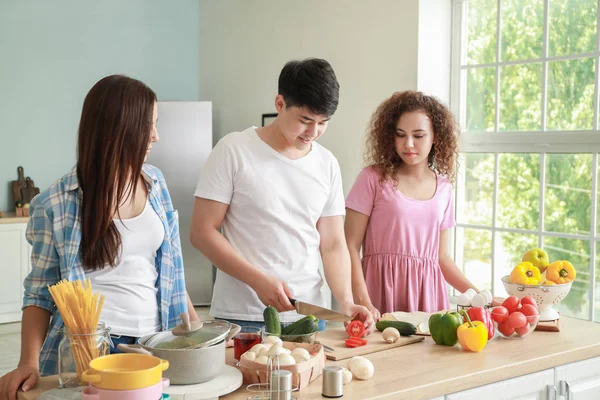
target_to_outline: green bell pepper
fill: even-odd
[[[462,325],[462,317],[456,312],[446,312],[444,313],[439,313],[431,315],[428,322],[429,328],[432,338],[437,345],[455,346],[458,341],[457,332],[459,326]]]

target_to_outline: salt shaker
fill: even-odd
[[[329,398],[338,398],[343,396],[343,370],[341,367],[331,366],[326,366],[323,370],[323,377],[322,396]]]
[[[292,372],[285,370],[274,370],[271,372],[270,385],[270,400],[291,400],[292,388]]]

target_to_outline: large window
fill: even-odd
[[[599,114],[599,64],[598,0],[465,0],[453,2],[453,61],[451,105],[462,126],[462,149],[456,197],[457,225],[454,244],[456,262],[479,288],[491,288],[495,295],[506,295],[500,278],[508,274],[527,249],[537,246],[545,249],[552,260],[567,259],[577,268],[577,278],[568,296],[558,308],[565,315],[600,321],[600,197],[598,193],[598,153],[600,149]]]

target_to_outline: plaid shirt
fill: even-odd
[[[30,218],[26,232],[27,240],[32,246],[31,262],[33,268],[23,283],[25,288],[23,303],[23,307],[36,306],[49,311],[52,315],[48,333],[40,355],[40,372],[41,376],[56,374],[58,370],[58,347],[62,337],[63,320],[57,310],[48,289],[48,285],[52,285],[63,279],[72,281],[85,279],[79,248],[81,238],[80,215],[80,201],[82,192],[79,188],[75,167],[70,172],[32,200],[30,206]],[[162,331],[177,325],[180,313],[187,311],[187,301],[184,276],[184,269],[180,242],[177,211],[174,210],[164,177],[159,169],[145,163],[141,171],[148,185],[150,204],[161,220],[165,230],[165,236],[156,256],[156,266],[159,276],[156,283],[158,290],[157,296]]]

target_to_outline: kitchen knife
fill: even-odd
[[[342,322],[351,321],[352,317],[329,309],[307,303],[302,302],[294,299],[289,299],[292,305],[295,306],[297,312],[302,315],[312,315],[321,320],[336,322]]]

